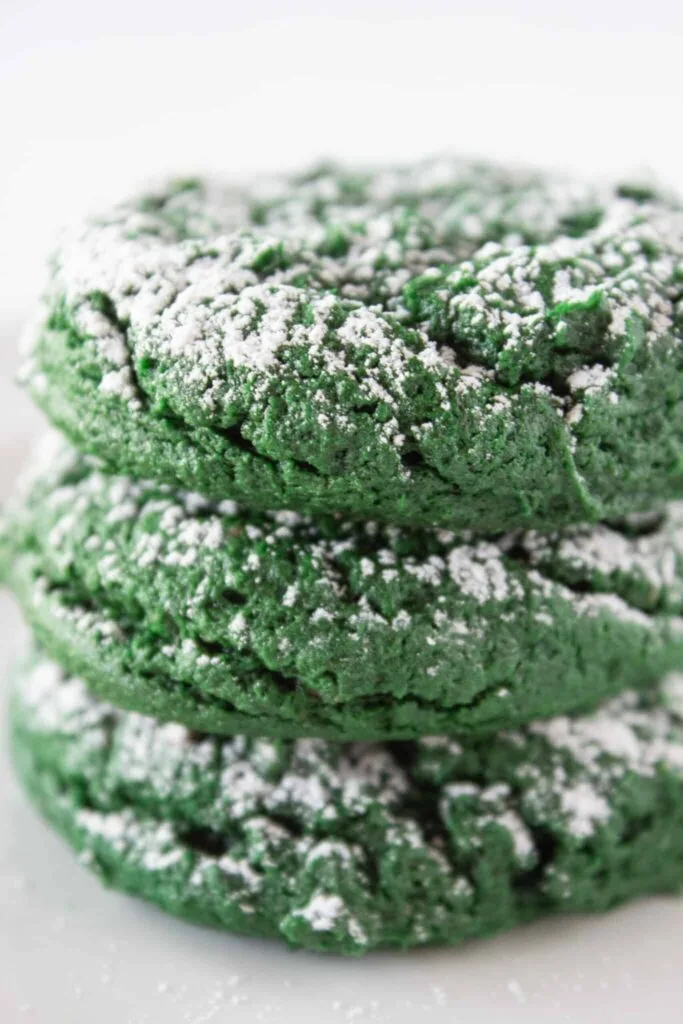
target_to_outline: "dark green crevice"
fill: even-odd
[[[195,826],[178,832],[178,839],[185,846],[200,854],[212,858],[218,858],[227,853],[230,844],[227,837],[208,827]]]

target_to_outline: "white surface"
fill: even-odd
[[[678,0],[575,0],[569,5],[537,0],[264,0],[251,4],[225,0],[121,0],[113,4],[79,0],[0,0],[0,226],[0,307],[22,310],[39,284],[43,256],[60,224],[73,214],[124,193],[144,179],[176,169],[189,172],[212,167],[235,171],[298,166],[326,154],[365,161],[410,157],[448,149],[521,161],[617,170],[648,167],[682,181],[680,123],[683,92],[683,7]]]
[[[683,9],[678,1],[577,0],[569,6],[530,0],[463,4],[452,0],[326,0],[232,5],[228,0],[120,0],[110,5],[84,0],[0,0],[0,232],[0,501],[24,457],[38,417],[10,385],[18,325],[39,287],[44,256],[61,222],[166,170],[289,168],[328,154],[367,161],[405,158],[445,149],[599,171],[648,168],[683,186],[680,123],[683,100]],[[352,1021],[403,1024],[425,1015],[435,1024],[602,1023],[607,1014],[619,1022],[678,1024],[683,1016],[683,900],[648,900],[597,919],[558,920],[457,950],[380,956],[349,962],[289,953],[271,944],[239,940],[177,923],[131,899],[102,891],[25,804],[0,753],[0,1021],[4,1024],[173,1024]],[[24,641],[18,615],[7,597],[0,597],[0,674]]]

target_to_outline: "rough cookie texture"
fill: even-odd
[[[214,732],[288,736],[319,735],[342,739],[409,738],[426,733],[488,731],[556,713],[587,709],[624,688],[651,685],[683,661],[683,504],[671,503],[665,513],[620,526],[570,527],[553,534],[519,531],[488,540],[327,518],[310,519],[290,512],[256,513],[160,485],[106,475],[68,448],[49,445],[43,456],[50,467],[35,477],[0,533],[0,569],[15,590],[43,646],[72,672],[82,675],[98,694],[122,707]]]
[[[647,695],[627,692],[589,717],[552,719],[518,732],[501,733],[496,742],[437,738],[394,744],[337,744],[322,740],[220,739],[117,710],[92,698],[80,681],[64,677],[52,663],[37,662],[15,693],[12,726],[16,764],[26,787],[43,813],[106,883],[146,898],[173,913],[238,932],[274,937],[315,950],[360,954],[375,947],[457,942],[559,911],[601,911],[640,893],[679,890],[683,880],[683,676],[671,676]]]
[[[493,532],[519,525],[545,528],[626,514],[683,494],[683,212],[678,202],[644,188],[592,186],[455,160],[441,160],[395,171],[359,173],[330,169],[242,190],[188,181],[131,201],[73,231],[57,254],[25,374],[37,401],[80,449],[100,455],[118,470],[177,484],[216,498],[236,498],[252,506],[340,513],[355,518]]]

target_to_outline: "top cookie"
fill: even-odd
[[[450,159],[374,174],[323,169],[305,176],[242,188],[189,182],[131,201],[71,232],[57,254],[25,374],[40,405],[76,444],[123,472],[191,487],[212,498],[235,498],[252,505],[488,532],[523,525],[550,527],[632,513],[683,491],[683,209],[677,201],[645,189],[588,185]]]

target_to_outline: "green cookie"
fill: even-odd
[[[494,532],[518,526],[547,528],[623,515],[683,494],[683,212],[677,201],[640,188],[598,187],[453,160],[367,174],[325,169],[300,177],[243,189],[187,181],[122,205],[74,230],[57,253],[25,375],[38,402],[80,449],[99,455],[116,470],[264,508],[284,508],[409,524]]]
[[[683,661],[683,504],[672,503],[664,514],[613,527],[572,527],[552,535],[521,531],[488,540],[322,518],[313,521],[292,513],[245,512],[230,502],[216,503],[161,485],[106,475],[68,449],[48,447],[48,466],[14,507],[0,537],[0,570],[14,589],[43,647],[102,697],[121,707],[211,732],[360,739],[410,738],[425,734],[488,732],[554,714],[588,709],[624,688],[649,686]]]
[[[37,662],[15,690],[12,719],[14,753],[19,775],[40,810],[106,883],[151,900],[169,912],[237,932],[278,938],[311,949],[357,955],[375,947],[449,943],[489,934],[544,915],[565,911],[598,911],[643,893],[678,890],[683,882],[683,676],[672,676],[646,696],[629,691],[586,718],[557,718],[487,741],[429,738],[402,744],[339,744],[312,738],[294,741],[213,737],[117,710],[92,698],[81,682],[65,677],[53,663]]]

